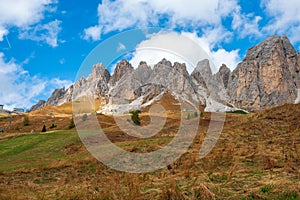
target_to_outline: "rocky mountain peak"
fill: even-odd
[[[290,43],[286,36],[280,37],[276,35],[273,35],[254,47],[248,50],[246,57],[243,62],[238,65],[231,75],[231,80],[229,84],[229,95],[232,103],[238,107],[251,111],[256,111],[269,106],[281,105],[289,102],[290,103],[295,101],[297,94],[297,85],[299,85],[299,74],[295,71],[300,70],[297,61],[297,57],[294,48]]]
[[[86,96],[92,96],[101,99],[101,107],[98,112],[109,113],[119,113],[126,112],[130,109],[140,108],[153,100],[161,97],[165,92],[169,92],[176,98],[196,102],[206,107],[206,111],[225,111],[237,109],[237,108],[249,111],[257,111],[267,107],[276,106],[288,103],[300,102],[300,74],[299,59],[300,55],[296,51],[286,35],[280,37],[276,35],[272,35],[257,45],[249,49],[244,60],[239,64],[235,70],[231,72],[229,68],[223,64],[217,73],[213,75],[210,65],[210,61],[206,59],[199,62],[191,75],[187,72],[186,65],[176,62],[173,64],[165,58],[159,62],[152,68],[142,61],[135,70],[127,60],[122,60],[117,64],[112,77],[102,64],[97,64],[93,66],[92,74],[86,79],[84,77],[77,81],[66,90],[64,88],[55,90],[47,101],[41,101],[31,109],[33,110],[41,108],[48,105],[59,105]]]
[[[164,58],[154,66],[154,68],[165,67],[172,67],[172,63],[166,59]]]
[[[126,73],[133,71],[134,68],[132,66],[127,60],[124,59],[122,60],[118,63],[117,64],[113,74],[111,77],[109,82],[110,86],[114,86]]]
[[[58,100],[64,96],[66,92],[65,88],[64,87],[60,89],[55,89],[50,98],[47,100],[46,105],[47,106],[49,105],[54,106],[58,104]]]
[[[138,66],[136,70],[134,71],[149,71],[147,72],[152,71],[151,67],[149,66],[148,65],[145,61],[141,61]]]
[[[271,54],[275,49],[279,45],[281,45],[281,39],[280,37],[276,35],[272,35],[257,45],[253,47],[248,50],[246,56],[244,60],[255,60],[257,59],[264,60],[268,59],[271,55]]]
[[[92,73],[89,77],[90,80],[90,78],[96,80],[94,79],[99,79],[99,78],[103,80],[107,83],[108,83],[108,80],[109,82],[111,76],[110,75],[110,74],[106,68],[102,63],[98,63],[100,64],[96,64],[93,66]]]
[[[289,57],[293,57],[297,56],[297,54],[293,46],[290,41],[285,34],[282,37],[282,42],[285,54]]]
[[[217,76],[219,76],[223,83],[225,88],[227,88],[230,76],[231,70],[224,64],[222,64],[221,68],[220,66],[218,73],[217,71]]]
[[[148,66],[147,63],[148,62],[142,61],[139,63],[139,66]]]
[[[39,102],[33,106],[31,107],[30,111],[34,111],[40,109],[44,107],[46,103],[47,102],[43,100],[39,100]]]
[[[189,76],[189,74],[186,68],[186,64],[184,63],[175,62],[173,66],[173,68],[179,72],[181,74],[185,76]]]
[[[194,70],[194,72],[199,72],[203,74],[203,75],[207,77],[211,77],[212,75],[212,73],[209,60],[207,59],[205,59],[203,60],[199,62],[198,62],[197,66]]]
[[[210,67],[209,60],[207,59],[201,60],[203,61],[198,62],[197,66],[193,71],[191,75],[199,84],[199,85],[207,89],[207,84],[208,80],[210,80],[212,76],[212,72]]]

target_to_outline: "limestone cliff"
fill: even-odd
[[[267,107],[281,105],[287,103],[294,103],[297,96],[297,88],[299,85],[299,66],[296,51],[285,35],[282,38],[278,36],[274,35],[254,47],[249,49],[245,58],[232,73],[228,85],[228,92],[230,100],[236,107],[242,108],[251,111],[257,111]]]

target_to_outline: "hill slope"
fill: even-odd
[[[221,136],[212,152],[203,159],[199,159],[198,153],[210,120],[210,113],[204,113],[204,119],[200,119],[198,132],[191,149],[173,164],[165,168],[152,173],[140,174],[132,174],[120,172],[109,169],[94,159],[83,147],[75,132],[66,131],[43,134],[30,134],[9,139],[0,139],[0,199],[79,199],[83,198],[92,199],[211,199],[300,199],[300,131],[299,122],[300,104],[297,105],[287,105],[266,110],[260,113],[244,115],[236,114],[227,114],[226,122]],[[151,151],[167,144],[172,138],[172,134],[167,134],[172,130],[176,131],[176,114],[172,117],[161,134],[149,139],[141,139],[127,138],[117,127],[110,116],[99,115],[99,120],[105,132],[113,142],[126,150],[136,152],[144,152]],[[146,122],[147,118],[141,119]]]

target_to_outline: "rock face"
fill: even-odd
[[[46,102],[47,101],[42,100],[38,100],[40,101],[35,105],[31,107],[30,111],[32,111],[40,109],[44,107]]]
[[[154,98],[164,91],[168,91],[172,93],[179,98],[185,99],[199,103],[203,104],[204,106],[205,100],[202,96],[198,94],[199,87],[194,79],[190,77],[186,69],[185,64],[175,63],[174,62],[174,66],[170,61],[164,59],[154,66],[153,69],[144,62],[141,62],[137,69],[129,72],[118,81],[116,85],[112,88],[108,94],[110,98],[110,104],[128,104],[140,97],[144,98],[143,102],[145,102],[145,99],[150,100]]]
[[[55,90],[50,98],[46,101],[41,101],[36,105],[32,107],[32,111],[48,105],[58,105],[88,96],[94,98],[105,99],[99,110],[104,113],[116,112],[120,111],[125,112],[129,110],[132,104],[136,109],[158,98],[166,92],[170,93],[176,98],[206,106],[206,111],[225,111],[239,109],[243,109],[249,111],[257,111],[267,107],[275,106],[289,103],[300,102],[300,73],[299,58],[300,54],[296,52],[293,46],[285,35],[281,37],[273,35],[256,46],[249,49],[245,58],[232,73],[224,63],[216,74],[211,73],[210,61],[206,59],[199,62],[194,70],[190,75],[186,69],[186,65],[176,62],[173,65],[169,60],[163,59],[153,67],[148,66],[146,62],[141,62],[135,70],[128,61],[124,60],[118,62],[112,76],[102,64],[97,64],[93,66],[92,73],[86,78],[82,78],[72,85],[66,90],[64,88]]]
[[[95,98],[99,95],[103,95],[107,93],[109,90],[108,83],[111,77],[109,73],[105,67],[101,64],[95,64],[93,67],[92,72],[88,77],[87,79],[83,77],[77,81],[66,90],[64,89],[66,88],[57,89],[53,92],[49,99],[46,102],[42,104],[42,101],[35,105],[31,108],[31,111],[39,109],[45,106],[55,106],[63,104],[67,102],[72,102],[70,101],[75,100],[83,96],[94,96]]]
[[[220,68],[219,72],[215,74],[212,74],[212,73],[209,60],[205,59],[206,60],[200,61],[197,65],[197,66],[192,73],[191,76],[194,77],[197,82],[205,88],[207,89],[207,92],[210,97],[218,101],[221,100],[225,100],[226,98],[227,93],[224,86],[226,84],[228,84],[228,80],[226,80],[226,78],[230,73],[230,69],[228,68],[224,65]]]
[[[57,103],[58,101],[58,105],[78,99],[84,96],[92,96],[95,98],[99,96],[100,95],[105,95],[109,90],[108,83],[111,77],[108,71],[103,65],[104,64],[95,64],[92,69],[92,73],[89,75],[87,79],[83,77],[76,82],[72,85],[65,91],[65,95],[62,97],[58,98]]]
[[[209,61],[210,60],[206,59],[201,61],[197,64],[197,66],[194,70],[191,75],[198,83],[199,84],[204,88],[208,89],[207,86],[208,81],[210,80],[212,76],[212,72],[210,66]]]
[[[109,84],[111,85],[109,86],[113,86],[127,73],[133,71],[133,68],[130,63],[126,60],[123,60],[117,64],[113,74],[111,78]]]
[[[183,98],[187,100],[199,102],[203,105],[205,104],[205,100],[199,89],[201,88],[193,78],[187,73],[185,64],[183,64],[175,63],[172,67],[172,64],[168,61],[164,59],[154,66],[153,71],[153,72],[150,77],[148,82],[155,84],[159,84],[162,85],[170,91],[174,93],[176,97],[176,94],[180,94],[181,98]]]
[[[216,76],[220,78],[217,79],[220,79],[223,84],[225,89],[227,89],[228,85],[231,72],[229,68],[224,64],[220,67],[220,68],[216,75]]]
[[[299,68],[296,51],[285,35],[281,38],[275,35],[273,35],[258,45],[248,50],[246,57],[231,74],[228,86],[228,92],[231,103],[238,107],[251,111],[255,111],[260,110],[266,107],[281,105],[287,103],[293,103],[297,96],[297,88],[299,85]]]
[[[65,88],[60,88],[62,89],[55,89],[50,98],[47,100],[46,105],[47,106],[54,106],[58,104],[59,103],[59,99],[63,98],[65,94],[66,90],[65,92]]]

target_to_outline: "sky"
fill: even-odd
[[[115,0],[111,1],[107,0],[75,0],[71,1],[63,0],[0,0],[0,103],[11,109],[15,107],[28,108],[42,99],[47,99],[55,88],[69,87],[78,77],[78,72],[84,64],[87,71],[82,75],[87,75],[91,70],[93,63],[102,62],[112,72],[117,60],[126,57],[136,68],[140,60],[144,60],[152,64],[164,57],[168,57],[168,54],[153,52],[144,49],[147,45],[166,44],[173,44],[181,38],[187,38],[198,44],[209,56],[217,68],[224,63],[233,71],[239,62],[243,60],[248,49],[274,34],[281,35],[286,34],[298,52],[300,45],[300,0],[294,0],[285,1],[279,0],[213,0],[207,1],[191,0],[187,1],[181,0]],[[174,62],[175,57],[170,56],[168,59]],[[192,53],[193,49],[189,49],[184,53]]]

